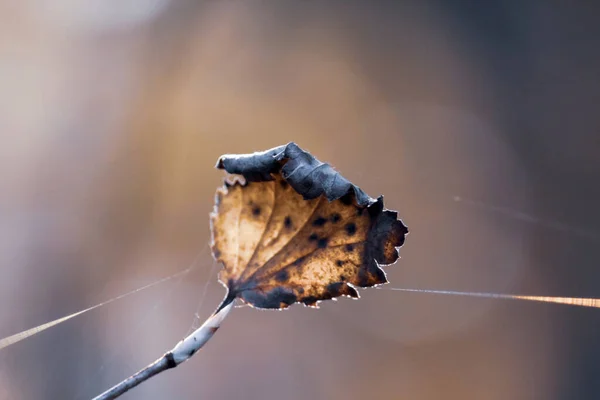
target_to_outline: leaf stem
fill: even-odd
[[[176,367],[191,358],[214,334],[219,328],[222,322],[232,308],[234,297],[227,296],[217,310],[206,320],[202,326],[178,343],[175,347],[153,363],[94,398],[93,400],[110,400],[115,399],[123,394],[154,376],[162,372]]]

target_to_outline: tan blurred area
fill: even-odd
[[[474,41],[437,1],[381,5],[365,2],[189,0],[59,1],[0,1],[0,337],[9,335],[100,302],[185,268],[203,248],[198,267],[183,279],[164,284],[61,325],[0,352],[0,399],[89,399],[160,356],[187,332],[208,279],[200,317],[208,316],[224,294],[207,247],[213,196],[223,174],[213,168],[219,155],[263,150],[292,141],[328,162],[372,196],[384,195],[388,208],[397,209],[411,231],[398,263],[386,269],[392,287],[424,288],[552,295],[528,229],[501,216],[457,202],[455,196],[536,212],[536,199],[523,156],[507,136],[500,81],[495,82],[494,67],[482,62],[465,38]],[[566,349],[557,345],[562,338],[553,306],[401,293],[374,289],[361,292],[362,299],[325,303],[318,312],[298,305],[283,313],[236,308],[214,339],[191,361],[146,383],[122,398],[132,399],[557,399]]]

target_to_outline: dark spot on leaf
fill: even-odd
[[[342,295],[341,290],[344,284],[341,282],[338,282],[330,284],[326,287],[327,292],[333,297],[336,297]]]
[[[284,180],[280,180],[279,183],[280,181],[280,186],[285,189],[290,185]]]
[[[345,281],[346,279],[347,278],[343,275],[341,275],[340,278],[341,281]]]
[[[341,217],[340,214],[336,213],[334,213],[331,217],[331,221],[332,223],[336,223],[340,221]]]
[[[301,257],[294,261],[292,265],[294,266],[298,266],[302,265],[307,256],[303,256],[305,257]]]
[[[344,263],[344,261],[342,260],[336,260],[336,265],[341,267]]]
[[[281,270],[283,271],[279,271],[275,276],[275,279],[279,282],[284,282],[288,280],[289,278],[289,274],[287,270]]]
[[[351,205],[353,202],[353,198],[351,192],[349,192],[340,198],[340,201],[345,205]]]
[[[221,252],[220,251],[216,249],[217,250],[214,250],[213,254],[215,258],[216,259],[217,259],[221,256]]]
[[[295,294],[291,293],[287,293],[281,296],[281,302],[285,304],[290,305],[296,302],[297,301],[297,297]]]
[[[354,248],[353,244],[346,244],[345,249],[348,252],[350,252],[354,250]]]
[[[289,305],[297,301],[297,297],[290,289],[281,287],[275,287],[269,291],[265,292],[253,290],[245,290],[240,293],[240,297],[245,301],[259,308],[280,308],[282,303]]]
[[[364,212],[364,208],[360,208],[360,206],[357,210],[357,214],[358,216],[362,216],[363,212]]]
[[[311,305],[315,304],[318,300],[318,298],[314,296],[308,296],[304,298],[303,297],[302,302],[307,305]]]
[[[375,203],[374,203],[367,209],[370,217],[375,218],[381,215],[383,210],[383,198],[380,196]]]
[[[363,269],[359,269],[357,279],[358,277],[358,285],[363,287],[368,286],[369,282],[369,278],[367,272]]]
[[[290,216],[286,216],[284,220],[284,224],[286,228],[290,229],[292,225],[292,221]]]
[[[299,293],[302,294],[303,294],[305,290],[303,289],[305,288],[299,287],[298,290]]]
[[[347,291],[346,295],[347,295],[353,298],[359,298],[359,295],[355,288],[349,285],[346,285],[346,289]]]
[[[252,210],[252,214],[255,216],[259,216],[261,213],[261,208],[258,206],[254,206]]]
[[[322,299],[324,300],[328,300],[333,298],[334,297],[331,293],[327,292],[325,292],[324,294],[323,292]]]
[[[377,267],[378,268],[374,268],[374,274],[378,283],[387,283],[387,279],[385,273],[382,269]]]
[[[318,241],[318,248],[322,248],[321,249],[326,247],[328,243],[328,238],[324,237],[325,238],[320,238]]]
[[[327,221],[326,219],[322,217],[319,217],[313,221],[313,226],[320,226],[318,227],[325,225],[325,224]]]
[[[352,223],[348,223],[345,227],[345,229],[348,235],[352,236],[353,235],[356,233],[356,227],[355,223],[351,222]]]
[[[318,235],[316,233],[312,233],[309,237],[308,240],[311,241],[317,241],[318,239]]]

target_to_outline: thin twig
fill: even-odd
[[[227,297],[215,312],[206,320],[202,326],[181,341],[170,351],[166,353],[159,359],[130,377],[124,380],[105,392],[94,398],[93,400],[110,400],[115,399],[136,386],[156,375],[162,372],[175,367],[191,358],[214,334],[219,328],[222,322],[232,308],[233,302],[233,298]]]

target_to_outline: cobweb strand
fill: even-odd
[[[529,301],[577,306],[595,308],[600,308],[600,298],[565,297],[545,296],[518,295],[514,294],[484,293],[486,292],[468,292],[441,290],[418,289],[377,287],[381,290],[387,290],[407,292],[430,294],[449,295],[484,298]]]

